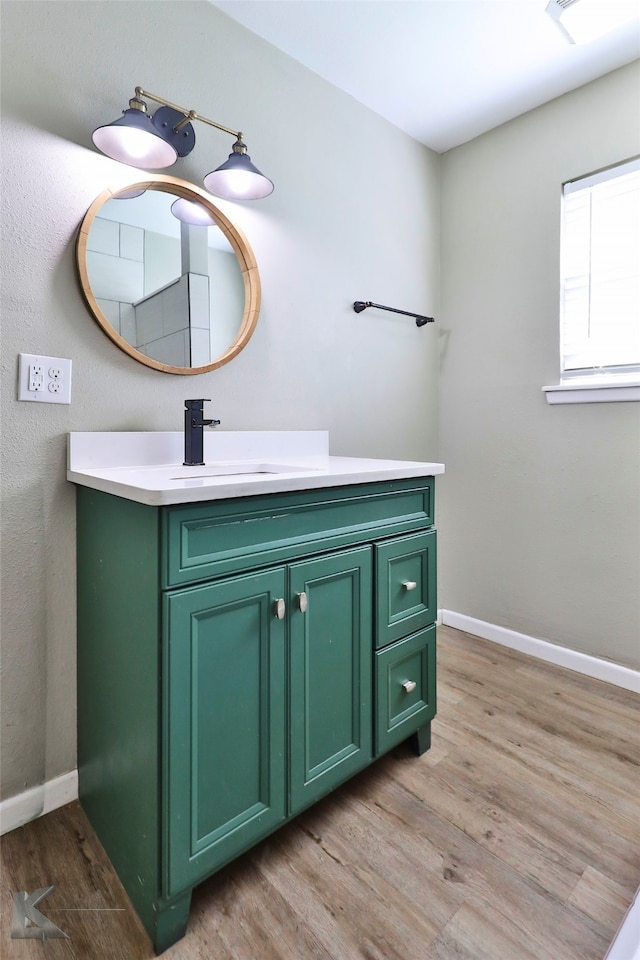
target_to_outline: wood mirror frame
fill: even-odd
[[[157,175],[150,179],[142,179],[122,187],[104,190],[91,204],[80,225],[77,237],[76,259],[83,296],[94,318],[107,336],[122,350],[134,359],[152,368],[171,374],[190,375],[208,372],[229,362],[246,346],[256,327],[260,308],[261,290],[258,269],[253,252],[242,232],[213,203],[210,195],[194,185],[171,176]],[[146,356],[124,338],[111,324],[101,309],[92,290],[87,265],[87,248],[89,233],[96,217],[105,203],[121,194],[145,190],[156,190],[199,203],[209,212],[233,249],[241,271],[244,288],[244,309],[235,338],[224,352],[214,360],[205,365],[196,367],[181,367],[162,362]]]

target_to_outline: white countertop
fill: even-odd
[[[155,506],[195,502],[379,481],[437,475],[445,471],[442,463],[339,457],[330,455],[327,431],[257,431],[229,432],[204,430],[204,466],[183,466],[184,438],[182,432],[75,432],[69,434],[67,479],[75,483],[142,503]]]

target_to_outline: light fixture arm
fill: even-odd
[[[203,116],[192,110],[173,103],[150,92],[136,85],[135,90],[136,98],[147,98],[179,112],[184,115],[184,119],[176,126],[175,131],[177,132],[185,125],[193,120],[198,120],[233,136],[242,141],[243,134],[242,133]]]

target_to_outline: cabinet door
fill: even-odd
[[[167,895],[189,886],[248,848],[285,818],[285,621],[274,618],[274,601],[284,597],[285,571],[281,568],[230,579],[165,595],[164,606],[164,740],[164,820],[168,853],[164,871]]]
[[[365,547],[303,561],[291,566],[289,578],[290,684],[290,813],[295,814],[369,762],[372,755],[372,706],[371,702],[372,620],[371,614],[372,566],[371,547]]]

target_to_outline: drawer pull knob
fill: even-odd
[[[308,605],[308,600],[306,592],[300,592],[297,596],[298,605],[299,609],[302,613],[306,612]]]
[[[414,590],[417,586],[417,582],[415,581],[405,581],[404,583],[403,581],[403,586],[406,591],[410,591]]]
[[[410,693],[414,691],[417,685],[415,681],[409,680],[403,682],[402,686],[405,693]]]
[[[274,617],[280,620],[284,619],[286,610],[285,603],[284,599],[281,598],[274,601],[273,607],[274,613]]]

